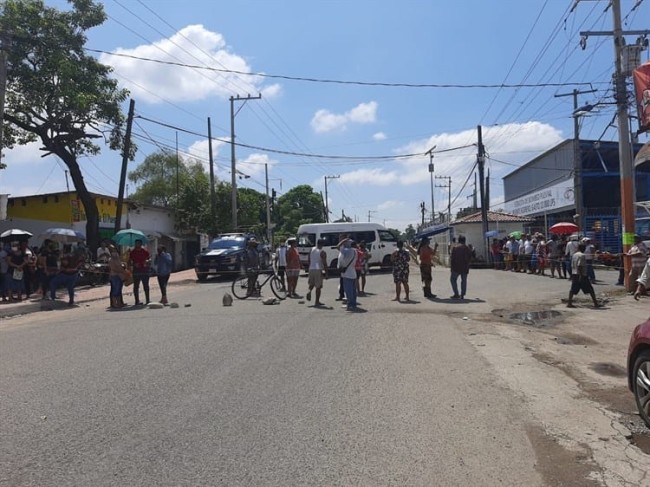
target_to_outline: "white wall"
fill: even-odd
[[[453,225],[455,238],[457,238],[462,235],[466,237],[466,243],[471,244],[475,248],[477,256],[481,256],[486,260],[487,254],[485,247],[485,240],[482,236],[482,225],[479,221],[478,223],[462,223]],[[493,238],[501,239],[505,237],[509,234],[515,231],[523,231],[524,227],[524,222],[499,222],[498,229],[498,237],[489,237],[489,244],[491,244]],[[489,223],[489,231],[497,230],[497,223]]]

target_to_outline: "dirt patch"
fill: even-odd
[[[554,337],[553,338],[556,342],[563,345],[582,345],[580,346],[589,345],[597,345],[599,342],[583,335],[572,333],[564,333]]]
[[[610,363],[599,362],[595,363],[591,363],[589,367],[592,370],[602,375],[614,377],[627,377],[626,369],[618,365]]]
[[[535,451],[537,459],[536,469],[543,477],[547,485],[551,486],[596,487],[602,484],[589,478],[593,472],[600,470],[591,462],[591,451],[587,446],[582,445],[581,451],[571,451],[565,448],[554,438],[547,436],[540,427],[528,425],[526,429],[528,437]]]

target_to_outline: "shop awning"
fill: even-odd
[[[440,224],[438,225],[431,226],[423,229],[415,235],[414,239],[420,239],[425,237],[429,237],[449,231],[449,226],[446,224]]]

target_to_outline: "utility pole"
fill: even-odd
[[[448,176],[435,176],[436,179],[442,180],[446,180],[448,184],[436,185],[436,187],[446,188],[448,189],[448,193],[447,224],[449,225],[451,221],[451,186],[452,178]]]
[[[425,202],[424,201],[420,203],[421,221],[421,226],[424,227],[425,218],[425,214],[426,210]]]
[[[624,260],[625,288],[629,290],[635,284],[629,282],[629,272],[631,268],[631,257],[626,254],[634,243],[635,225],[635,219],[634,204],[636,196],[635,191],[634,170],[628,118],[626,75],[622,69],[622,56],[625,45],[624,35],[633,35],[646,36],[650,34],[649,30],[637,31],[622,31],[620,0],[611,0],[611,4],[613,16],[613,32],[580,32],[582,48],[586,48],[586,37],[591,36],[612,36],[614,41],[615,69],[614,78],[617,107],[617,124],[619,136],[619,150],[621,205],[622,233],[622,244]]]
[[[482,137],[482,125],[477,125],[478,135],[478,152],[477,156],[480,197],[482,226],[482,239],[484,247],[484,257],[486,262],[489,262],[490,256],[488,241],[486,235],[488,231],[488,223],[487,206],[485,200],[485,179],[484,175],[485,155],[485,150]]]
[[[215,185],[214,164],[212,143],[211,128],[211,121],[210,117],[207,118],[208,126],[208,144],[209,158],[210,194],[210,206],[211,224],[216,228],[216,202]]]
[[[474,176],[474,190],[472,195],[473,201],[473,206],[474,210],[478,210],[477,194],[478,196],[477,189],[477,174],[475,171]]]
[[[178,208],[179,192],[179,159],[178,136],[178,131],[176,131],[175,136],[175,149],[176,175],[176,208]]]
[[[134,112],[135,101],[131,98],[128,112],[124,139],[122,156],[122,163],[116,211],[116,218],[114,226],[114,232],[116,233],[120,231],[121,225],[122,209],[124,198],[124,192],[126,180],[127,170],[131,141],[131,134]]]
[[[430,174],[431,194],[431,205],[432,225],[436,224],[435,223],[435,216],[434,193],[434,175],[433,152],[437,146],[435,145],[424,154],[429,154],[430,160],[428,167],[428,170]]]
[[[324,176],[325,190],[325,209],[326,223],[329,223],[329,216],[330,210],[329,212],[328,195],[328,187],[327,183],[328,179],[336,179],[340,178],[340,175],[337,175],[333,176]]]
[[[250,100],[261,99],[261,94],[253,97],[249,95],[245,97],[241,97],[238,95],[235,97],[232,96],[229,98],[230,102],[231,136],[231,177],[232,193],[231,197],[232,213],[232,223],[233,231],[236,231],[238,226],[237,190],[237,183],[236,178],[237,174],[236,169],[235,140],[235,117],[243,105],[235,113],[234,108],[234,101],[243,101],[245,103]]]
[[[582,186],[582,153],[580,145],[580,138],[579,133],[580,129],[579,124],[580,123],[578,111],[578,95],[592,93],[598,91],[594,89],[588,90],[579,90],[575,89],[570,93],[555,94],[554,97],[558,97],[573,96],[573,102],[574,136],[574,159],[573,163],[574,185],[574,194],[575,206],[579,231],[584,231],[584,216]]]
[[[377,211],[373,210],[368,210],[368,222],[372,221],[371,220],[371,215],[375,213],[377,213]]]
[[[5,32],[0,32],[0,163],[2,163],[3,139],[3,124],[7,75],[8,52],[11,45],[11,38],[9,33]]]
[[[267,242],[270,243],[272,242],[271,237],[271,228],[270,207],[269,186],[268,169],[268,165],[269,164],[265,163],[265,176],[266,198],[266,216],[267,238]]]

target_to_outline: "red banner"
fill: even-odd
[[[633,75],[639,119],[639,133],[645,132],[650,130],[650,61],[633,70]]]

